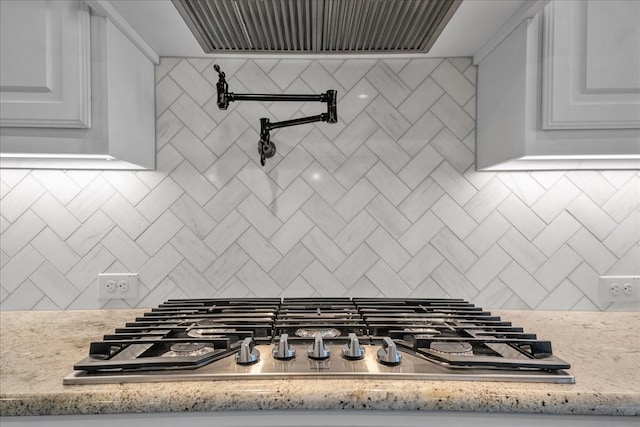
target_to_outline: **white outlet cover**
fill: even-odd
[[[614,302],[635,303],[640,302],[640,276],[601,276],[599,282],[599,292],[601,302],[606,303]],[[617,283],[619,291],[617,292],[612,292],[612,287]],[[630,288],[630,292],[624,292],[625,285]]]
[[[134,300],[138,298],[138,273],[102,273],[98,275],[98,300],[104,300],[117,299]],[[107,287],[107,282],[114,281],[116,286],[114,291],[109,291]],[[122,290],[117,284],[122,281],[126,281],[128,286],[126,290]]]

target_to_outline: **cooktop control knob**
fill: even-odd
[[[307,352],[310,359],[323,360],[330,358],[330,350],[325,347],[321,333],[314,336],[314,343],[309,347]]]
[[[342,347],[342,357],[349,360],[359,360],[364,358],[364,349],[359,343],[357,336],[353,333],[349,333],[348,336],[349,342]]]
[[[247,365],[255,363],[259,360],[259,351],[254,348],[254,343],[253,338],[248,337],[243,340],[239,351],[236,355],[236,363],[240,365]]]
[[[381,348],[377,351],[377,358],[380,363],[393,366],[401,363],[401,356],[397,349],[395,344],[390,337],[384,337]]]
[[[288,342],[288,334],[282,334],[280,337],[279,343],[273,348],[272,353],[273,357],[278,360],[286,360],[293,359],[296,354],[295,350]]]

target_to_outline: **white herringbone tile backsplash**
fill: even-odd
[[[211,59],[164,58],[156,70],[157,170],[148,172],[33,170],[0,170],[1,309],[79,309],[129,306],[123,301],[97,301],[98,272],[138,272],[142,291],[135,306],[151,307],[171,297],[328,296],[461,297],[485,307],[576,310],[623,310],[635,308],[600,303],[597,285],[599,275],[640,275],[640,174],[636,171],[571,171],[502,173],[476,172],[474,163],[475,95],[476,70],[468,58],[393,60],[219,60],[233,93],[316,93],[337,89],[339,123],[298,126],[271,132],[279,152],[261,169],[256,151],[260,117],[280,120],[321,113],[325,104],[235,102],[227,111],[217,110],[215,92],[216,75]]]

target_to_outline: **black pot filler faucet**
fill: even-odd
[[[291,101],[304,102],[317,101],[327,103],[327,112],[318,115],[276,122],[272,122],[267,118],[260,118],[261,127],[258,148],[261,165],[264,166],[267,158],[272,158],[276,151],[275,145],[270,139],[270,130],[315,122],[320,122],[337,123],[337,90],[328,90],[320,95],[310,94],[237,94],[228,91],[228,84],[225,79],[225,73],[221,71],[220,67],[216,64],[213,69],[219,74],[219,79],[216,85],[217,91],[217,105],[222,110],[226,110],[230,102],[243,100],[248,101]]]

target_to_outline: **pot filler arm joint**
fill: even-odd
[[[264,166],[267,158],[272,158],[276,151],[275,145],[270,139],[270,131],[275,129],[317,122],[337,123],[337,90],[329,90],[318,95],[316,94],[238,94],[228,91],[228,84],[225,78],[225,73],[221,71],[220,67],[216,64],[213,69],[218,73],[219,79],[216,85],[217,93],[217,104],[220,110],[226,110],[230,102],[239,101],[284,101],[307,102],[319,101],[327,104],[327,112],[322,114],[277,122],[272,122],[267,118],[260,118],[260,140],[258,144],[258,149],[261,165]]]

